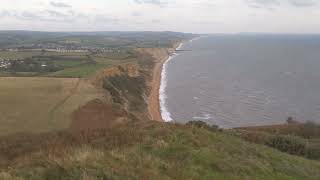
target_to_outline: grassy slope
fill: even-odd
[[[100,70],[109,66],[103,64],[97,63],[99,64],[93,64],[81,66],[68,68],[63,70],[52,73],[48,76],[55,77],[71,77],[69,78],[75,77],[82,78],[87,77],[91,75],[92,75],[99,70]]]
[[[4,78],[0,77],[0,136],[12,133],[21,132],[41,132],[68,128],[71,122],[70,114],[79,107],[83,105],[87,102],[93,99],[99,98],[103,99],[103,93],[99,91],[86,81],[74,78],[73,79],[57,78]]]
[[[289,123],[281,125],[260,126],[256,127],[248,127],[240,128],[229,130],[229,134],[230,133],[251,142],[259,144],[265,144],[272,147],[278,148],[278,149],[289,153],[303,156],[312,159],[316,160],[320,160],[320,125],[309,122],[305,123],[300,123],[296,122],[294,123]]]
[[[320,179],[320,163],[294,156],[289,155],[264,146],[252,144],[220,132],[212,132],[199,128],[153,122],[144,122],[119,127],[111,130],[96,132],[91,135],[87,134],[79,141],[66,134],[43,136],[43,139],[34,140],[34,146],[28,135],[19,143],[19,148],[12,150],[8,151],[14,144],[9,145],[0,140],[3,145],[0,149],[0,159],[6,157],[8,164],[0,164],[3,167],[10,167],[10,169],[3,168],[0,177],[13,178],[20,177],[26,179],[130,179],[260,179]],[[20,148],[26,151],[21,153]],[[2,163],[7,162],[2,159]],[[11,139],[11,143],[15,141]]]

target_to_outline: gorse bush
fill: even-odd
[[[253,143],[262,144],[275,148],[281,151],[315,160],[320,160],[320,125],[316,123],[312,122],[308,122],[302,123],[293,119],[294,118],[289,117],[286,124],[280,125],[263,126],[242,128],[237,128],[228,132],[233,135],[237,136],[246,140]]]
[[[320,125],[317,124],[313,122],[307,122],[303,124],[301,132],[301,136],[302,136],[306,138],[320,138]]]
[[[289,153],[295,155],[305,155],[307,151],[305,141],[301,138],[295,136],[285,135],[273,135],[266,139],[266,141],[265,144],[269,146],[277,149],[281,151]]]
[[[202,128],[212,131],[220,131],[219,126],[215,125],[211,125],[211,126],[206,123],[207,122],[199,121],[189,121],[189,122],[185,124],[188,126],[196,127],[198,128]]]

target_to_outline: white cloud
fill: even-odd
[[[51,1],[50,3],[53,7],[62,8],[71,8],[72,6],[68,4],[61,2]]]
[[[92,1],[83,0],[1,0],[0,15],[0,29],[25,29],[34,30],[63,31],[126,30],[165,30],[191,32],[271,32],[320,33],[320,24],[317,17],[320,17],[320,9],[318,1],[312,0],[90,0]]]

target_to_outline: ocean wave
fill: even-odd
[[[178,55],[179,54],[175,53],[174,54],[169,56],[169,57],[163,65],[162,71],[161,74],[161,80],[159,94],[160,108],[162,119],[167,122],[169,122],[173,120],[171,116],[171,114],[168,109],[166,105],[167,95],[166,96],[167,78],[167,68],[168,62]],[[182,48],[183,44],[182,42],[176,49],[176,50],[180,50]]]
[[[198,120],[207,120],[212,119],[212,115],[208,113],[203,113],[202,116],[194,116],[193,119]]]
[[[177,46],[176,50],[181,50],[181,49],[183,45],[183,43],[180,43],[178,47]]]
[[[204,36],[202,36],[194,38],[189,41],[191,43],[198,40],[202,38]]]

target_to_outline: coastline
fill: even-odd
[[[158,99],[159,101],[159,110],[161,117],[164,122],[169,122],[173,121],[171,114],[167,108],[166,105],[166,101],[167,97],[166,93],[167,79],[167,68],[168,62],[178,55],[175,51],[180,50],[184,43],[184,41],[182,41],[180,42],[175,44],[174,47],[174,52],[170,54],[169,55],[169,56],[163,64],[161,69],[159,91]]]
[[[185,42],[192,42],[201,38],[203,36],[197,36],[199,37],[194,37],[196,38],[182,40],[173,44],[173,48],[170,49],[168,55],[165,60],[162,60],[161,66],[154,69],[154,73],[156,73],[154,77],[157,79],[152,89],[158,92],[154,92],[154,96],[157,96],[157,101],[152,103],[156,103],[157,108],[156,116],[164,122],[170,122],[173,120],[169,111],[166,106],[166,101],[167,97],[165,93],[166,85],[167,87],[166,67],[168,62],[176,56],[180,54],[175,53],[181,49]],[[156,97],[151,97],[155,100]],[[151,116],[152,118],[152,112],[151,114],[150,112]]]
[[[148,98],[148,110],[151,121],[152,120],[163,122],[165,122],[165,121],[162,117],[161,113],[160,98],[160,92],[162,77],[163,67],[166,62],[170,59],[172,54],[176,51],[176,48],[180,46],[181,43],[182,45],[182,41],[178,41],[180,42],[174,43],[172,48],[154,48],[140,49],[139,51],[143,53],[146,53],[152,55],[154,62],[154,66],[152,70],[152,78],[148,83],[149,88],[150,86],[150,92]]]
[[[148,110],[151,121],[152,120],[163,122],[171,122],[170,114],[165,106],[165,100],[166,98],[165,93],[166,79],[162,78],[166,75],[164,69],[167,62],[174,58],[176,51],[180,49],[185,42],[191,42],[201,37],[195,37],[197,38],[183,40],[173,43],[172,48],[148,48],[138,50],[142,53],[146,53],[149,54],[153,57],[154,61],[154,66],[152,70],[152,79],[147,83],[150,88],[150,92],[148,98]],[[167,115],[167,118],[163,117]]]

